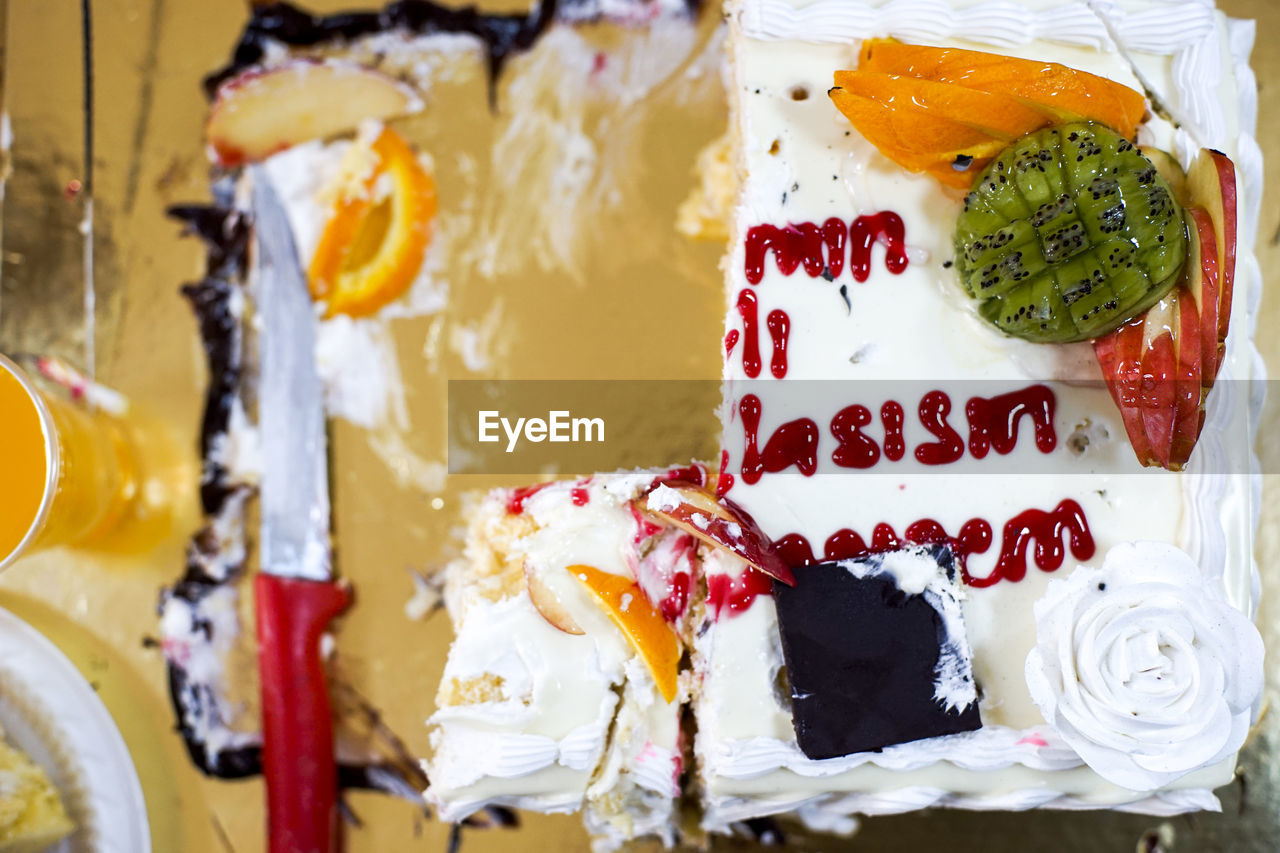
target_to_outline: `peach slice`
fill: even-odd
[[[1146,112],[1145,97],[1139,92],[1118,82],[1056,63],[1023,59],[980,51],[906,44],[888,39],[873,39],[863,42],[858,70],[903,75],[989,93],[1008,95],[1028,107],[1039,110],[1057,122],[1087,119],[1107,125],[1124,137],[1132,139]]]
[[[566,569],[587,588],[617,626],[621,629],[645,664],[665,701],[671,703],[677,694],[678,666],[681,654],[680,640],[660,613],[649,601],[637,583],[626,577],[610,573],[585,565],[572,565]]]
[[[657,484],[632,504],[641,513],[684,530],[707,544],[729,551],[760,571],[788,585],[795,585],[794,574],[778,554],[771,541],[746,511],[726,498],[717,499],[714,493],[705,488],[685,481],[669,480]]]
[[[1007,94],[987,92],[962,86],[893,74],[857,70],[834,72],[834,85],[853,95],[869,98],[893,109],[903,108],[920,111],[928,121],[943,119],[977,130],[987,138],[998,138],[1011,141],[1052,123],[1043,111],[1023,105],[1019,100]]]
[[[540,577],[537,571],[525,561],[523,569],[527,589],[534,607],[548,623],[565,633],[573,635],[584,635],[584,631],[564,606],[557,595]]]
[[[229,167],[257,161],[299,143],[327,137],[350,130],[368,119],[383,120],[420,109],[421,101],[410,87],[384,74],[355,63],[329,60],[296,59],[270,69],[252,68],[220,85],[206,121],[205,137],[218,164]]]
[[[307,273],[313,298],[326,304],[328,315],[342,314],[361,316],[372,314],[405,293],[420,270],[430,238],[436,207],[435,182],[408,145],[396,132],[385,127],[371,145],[376,162],[356,191],[340,196],[319,240]]]
[[[947,185],[966,190],[971,187],[974,176],[1007,144],[971,127],[948,120],[927,115],[917,108],[900,105],[891,107],[870,98],[853,94],[840,87],[833,87],[828,93],[832,101],[864,138],[886,157],[909,171],[927,172]],[[957,170],[952,166],[958,157],[968,157],[972,160],[966,170]]]

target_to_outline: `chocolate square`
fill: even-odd
[[[981,728],[977,698],[955,708],[935,696],[945,672],[950,686],[972,687],[971,653],[965,640],[956,596],[954,557],[947,546],[926,546],[895,552],[930,558],[942,572],[940,581],[924,593],[908,594],[899,589],[894,574],[883,568],[887,553],[797,568],[794,588],[775,582],[774,588],[798,745],[808,758],[821,759],[880,749],[891,745]]]

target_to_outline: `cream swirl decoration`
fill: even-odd
[[[1062,737],[1102,778],[1133,791],[1150,791],[1231,756],[1244,742],[1263,683],[1261,636],[1251,621],[1228,603],[1217,585],[1181,550],[1165,543],[1135,542],[1112,547],[1100,568],[1080,567],[1066,579],[1052,581],[1034,609],[1039,642],[1026,659],[1026,678],[1033,700]]]

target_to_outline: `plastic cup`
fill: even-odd
[[[134,454],[123,425],[113,417],[40,390],[16,364],[0,354],[0,571],[23,555],[50,547],[91,545],[111,534],[130,513],[139,493]]]

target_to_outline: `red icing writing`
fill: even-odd
[[[926,394],[919,404],[918,413],[922,426],[938,441],[919,445],[914,452],[917,460],[926,465],[939,465],[952,463],[963,455],[964,443],[955,429],[948,424],[947,417],[951,409],[951,399],[943,392],[934,390]]]
[[[771,362],[770,366],[772,375],[776,378],[781,379],[785,377],[788,369],[787,356],[788,341],[790,330],[790,319],[786,312],[779,309],[771,310],[767,318],[767,325],[773,344]]]
[[[1016,445],[1019,422],[1024,415],[1031,417],[1037,448],[1043,453],[1051,453],[1056,447],[1057,441],[1053,423],[1056,399],[1052,389],[1045,385],[1039,384],[990,398],[974,397],[967,402],[966,413],[969,424],[969,447],[971,455],[976,458],[984,458],[992,447],[1000,454],[1009,454]]]
[[[1047,572],[1056,571],[1063,563],[1066,551],[1063,536],[1067,536],[1073,556],[1080,560],[1090,559],[1095,554],[1095,544],[1082,508],[1075,500],[1065,499],[1050,512],[1034,509],[1025,511],[1006,523],[1003,532],[1002,549],[996,566],[991,575],[984,578],[974,578],[964,569],[964,581],[973,587],[988,587],[1002,580],[1017,582],[1025,578],[1027,567],[1027,551],[1034,542],[1034,559],[1037,567]]]
[[[878,242],[884,243],[886,251],[885,264],[890,273],[899,274],[907,267],[904,226],[901,217],[889,210],[859,217],[847,226],[844,221],[834,217],[827,220],[821,226],[808,222],[780,227],[772,225],[758,225],[748,229],[745,251],[745,277],[750,284],[758,284],[763,279],[765,258],[772,251],[779,273],[790,277],[802,264],[809,277],[824,276],[834,280],[844,269],[847,243],[849,247],[849,267],[856,281],[865,282],[870,274],[872,247]]]
[[[907,268],[908,260],[905,252],[904,225],[900,216],[889,211],[858,217],[851,226],[850,263],[851,272],[856,281],[863,282],[869,277],[872,246],[878,241],[883,241],[886,248],[885,264],[890,273],[899,274]]]
[[[716,491],[717,498],[724,497],[734,485],[734,475],[728,471],[730,457],[728,451],[721,449],[719,473],[717,478]]]
[[[862,405],[852,405],[844,408],[833,418],[830,427],[831,434],[839,441],[839,446],[833,451],[832,460],[838,466],[849,468],[871,468],[880,458],[880,449],[873,439],[862,432],[862,428],[870,424],[872,417],[869,409]]]
[[[900,539],[892,525],[881,523],[875,526],[870,544],[858,533],[846,528],[831,535],[824,545],[823,560],[849,559],[869,553],[897,549],[904,543],[919,544],[948,543],[952,548],[960,565],[963,582],[974,587],[989,587],[1002,580],[1017,582],[1026,577],[1028,551],[1034,542],[1033,558],[1037,567],[1046,572],[1056,571],[1063,564],[1067,547],[1062,538],[1066,534],[1072,556],[1085,561],[1094,555],[1095,545],[1083,511],[1076,501],[1067,498],[1051,511],[1029,509],[1012,518],[1003,526],[1000,552],[995,569],[986,578],[974,578],[967,570],[966,557],[988,551],[993,541],[993,527],[986,519],[974,518],[964,523],[957,535],[951,537],[939,522],[926,518],[909,524]],[[790,567],[800,567],[818,562],[806,537],[790,532],[777,540],[774,547]]]
[[[1036,448],[1047,455],[1058,447],[1053,422],[1055,407],[1054,392],[1046,385],[1035,385],[990,398],[974,397],[967,401],[968,446],[974,458],[985,458],[993,447],[999,454],[1009,454],[1017,444],[1019,427],[1025,416],[1032,421]],[[877,443],[871,409],[858,403],[843,407],[831,420],[828,430],[836,445],[830,451],[831,462],[840,468],[869,469],[883,460],[895,463],[905,456],[904,422],[906,413],[900,402],[889,400],[880,407],[880,421],[883,432],[882,443]],[[757,447],[762,404],[758,396],[749,393],[738,403],[746,436],[742,473],[745,483],[756,483],[763,473],[780,471],[794,464],[807,476],[815,471],[820,437],[812,420],[803,417],[778,427],[761,452]],[[951,423],[952,401],[944,391],[934,389],[923,396],[917,408],[918,423],[935,440],[919,443],[914,449],[914,458],[924,465],[936,466],[954,463],[964,455],[966,443],[960,431]]]
[[[903,435],[903,428],[905,417],[905,413],[901,404],[891,400],[883,404],[880,411],[881,420],[885,435],[883,449],[886,459],[893,461],[898,461],[902,459],[905,453],[905,441]]]
[[[794,465],[807,477],[816,472],[819,431],[815,421],[806,417],[787,422],[778,427],[770,437],[761,452],[758,446],[758,434],[761,411],[760,399],[755,394],[747,394],[740,400],[739,409],[746,436],[746,444],[741,470],[742,479],[749,484],[757,483],[764,472],[776,473]]]
[[[751,378],[758,377],[761,367],[761,359],[758,338],[758,301],[755,292],[749,289],[743,289],[738,296],[737,309],[742,319],[743,327],[743,343],[742,360],[744,373]]]
[[[816,562],[809,542],[803,535],[795,533],[789,533],[776,540],[774,546],[778,554],[789,567],[797,567],[810,565]]]

